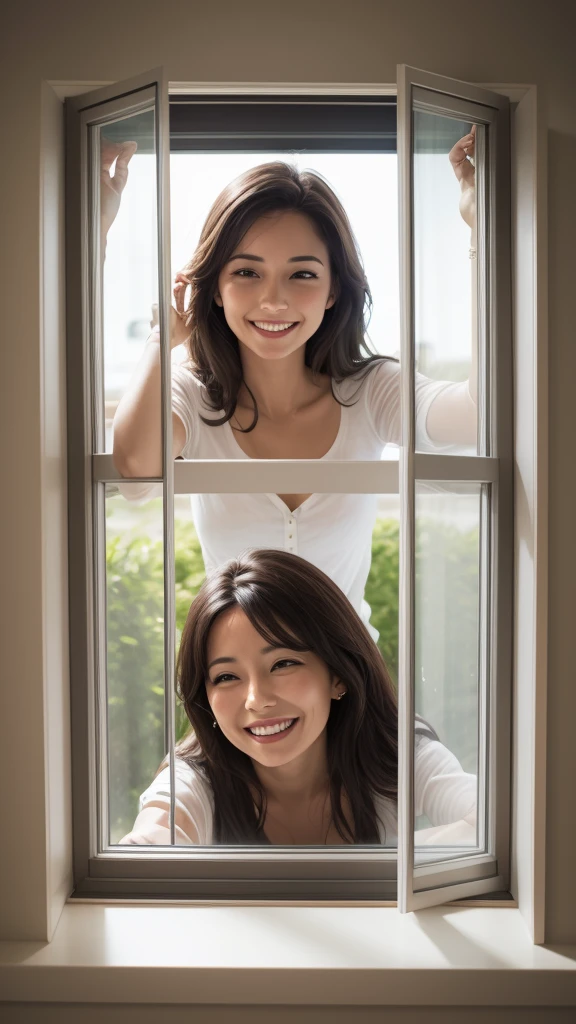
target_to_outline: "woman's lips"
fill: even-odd
[[[250,731],[248,727],[244,729],[251,739],[260,744],[265,744],[279,741],[293,732],[299,721],[297,717],[289,727],[279,732],[268,735],[256,735]]]
[[[283,338],[296,328],[299,324],[299,322],[295,322],[285,329],[281,330],[267,330],[257,326],[255,322],[249,321],[252,327],[260,336],[268,339]]]

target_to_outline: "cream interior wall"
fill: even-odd
[[[281,3],[270,0],[203,2],[103,0],[94,5],[72,0],[33,1],[4,9],[0,31],[3,149],[1,203],[2,318],[0,344],[2,525],[0,545],[1,650],[0,768],[2,781],[0,894],[3,938],[41,938],[52,930],[47,893],[66,883],[65,845],[54,850],[53,829],[46,816],[47,712],[65,691],[53,678],[65,676],[62,642],[64,610],[59,597],[62,561],[42,563],[42,531],[53,530],[57,550],[63,510],[42,500],[41,479],[62,480],[56,405],[62,406],[57,382],[46,390],[46,374],[39,343],[41,308],[39,289],[41,152],[40,126],[42,81],[112,81],[163,64],[171,81],[393,82],[396,63],[403,62],[470,81],[536,83],[543,97],[548,129],[550,312],[550,585],[549,738],[547,845],[547,943],[576,942],[576,918],[574,769],[576,690],[572,642],[576,601],[576,560],[573,399],[576,358],[573,311],[576,211],[576,65],[573,56],[570,1],[490,0],[465,6],[460,0],[380,0],[312,0]],[[65,785],[65,740],[62,736],[49,772]],[[53,615],[45,636],[42,631],[44,603]],[[56,431],[47,449],[43,421]],[[56,808],[62,821],[69,812],[62,798]],[[53,868],[46,874],[46,850]]]

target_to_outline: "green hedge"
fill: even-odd
[[[137,809],[139,796],[154,775],[164,754],[163,655],[163,566],[162,543],[133,530],[108,536],[107,553],[108,702],[111,842],[115,842],[131,828]],[[464,533],[436,525],[432,530],[419,530],[418,546],[421,554],[438,560],[438,573],[443,574],[444,584],[456,594],[463,614],[454,617],[451,673],[455,681],[453,705],[457,730],[461,725],[463,707],[469,699],[471,682],[475,686],[476,663],[469,653],[470,638],[477,627],[474,599],[474,582],[477,569],[477,532]],[[380,518],[374,528],[371,567],[365,594],[372,610],[371,621],[380,633],[379,646],[394,678],[397,674],[398,626],[398,521]],[[176,522],[176,613],[178,638],[188,611],[205,575],[199,542],[191,522]],[[184,733],[188,722],[178,708],[177,725],[178,737]],[[421,651],[416,658],[429,666],[435,652]],[[422,592],[430,607],[426,614],[434,614],[434,593]],[[467,737],[468,748],[473,749],[475,733]],[[439,661],[445,674],[445,651]],[[465,676],[469,683],[462,688],[458,682]],[[427,672],[427,686],[434,671],[433,666]],[[467,625],[468,635],[463,637],[463,621]]]

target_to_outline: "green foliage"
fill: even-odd
[[[108,717],[110,784],[110,819],[111,841],[115,842],[130,830],[137,811],[139,796],[153,778],[164,755],[164,728],[163,559],[162,542],[132,530],[108,537],[106,554],[107,576]],[[177,643],[181,633],[189,607],[204,578],[204,568],[200,547],[192,523],[177,523],[175,555]],[[178,707],[176,725],[177,739],[187,730],[187,718]]]
[[[398,667],[398,589],[399,567],[399,522],[393,519],[381,519],[376,521],[373,533],[371,566],[365,589],[365,598],[371,609],[370,622],[379,632],[378,645],[394,681],[397,679]]]

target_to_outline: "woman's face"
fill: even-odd
[[[219,275],[216,302],[223,307],[226,321],[240,343],[263,359],[282,359],[302,347],[320,326],[326,309],[334,303],[328,250],[310,218],[302,213],[287,211],[263,216],[252,225]]]
[[[218,725],[230,742],[260,764],[269,767],[278,767],[287,764],[305,753],[324,732],[333,700],[343,689],[341,682],[330,675],[327,665],[316,654],[298,652],[283,648],[271,648],[254,628],[243,611],[235,606],[219,616],[211,628],[208,641],[208,678],[206,685],[208,699]]]

